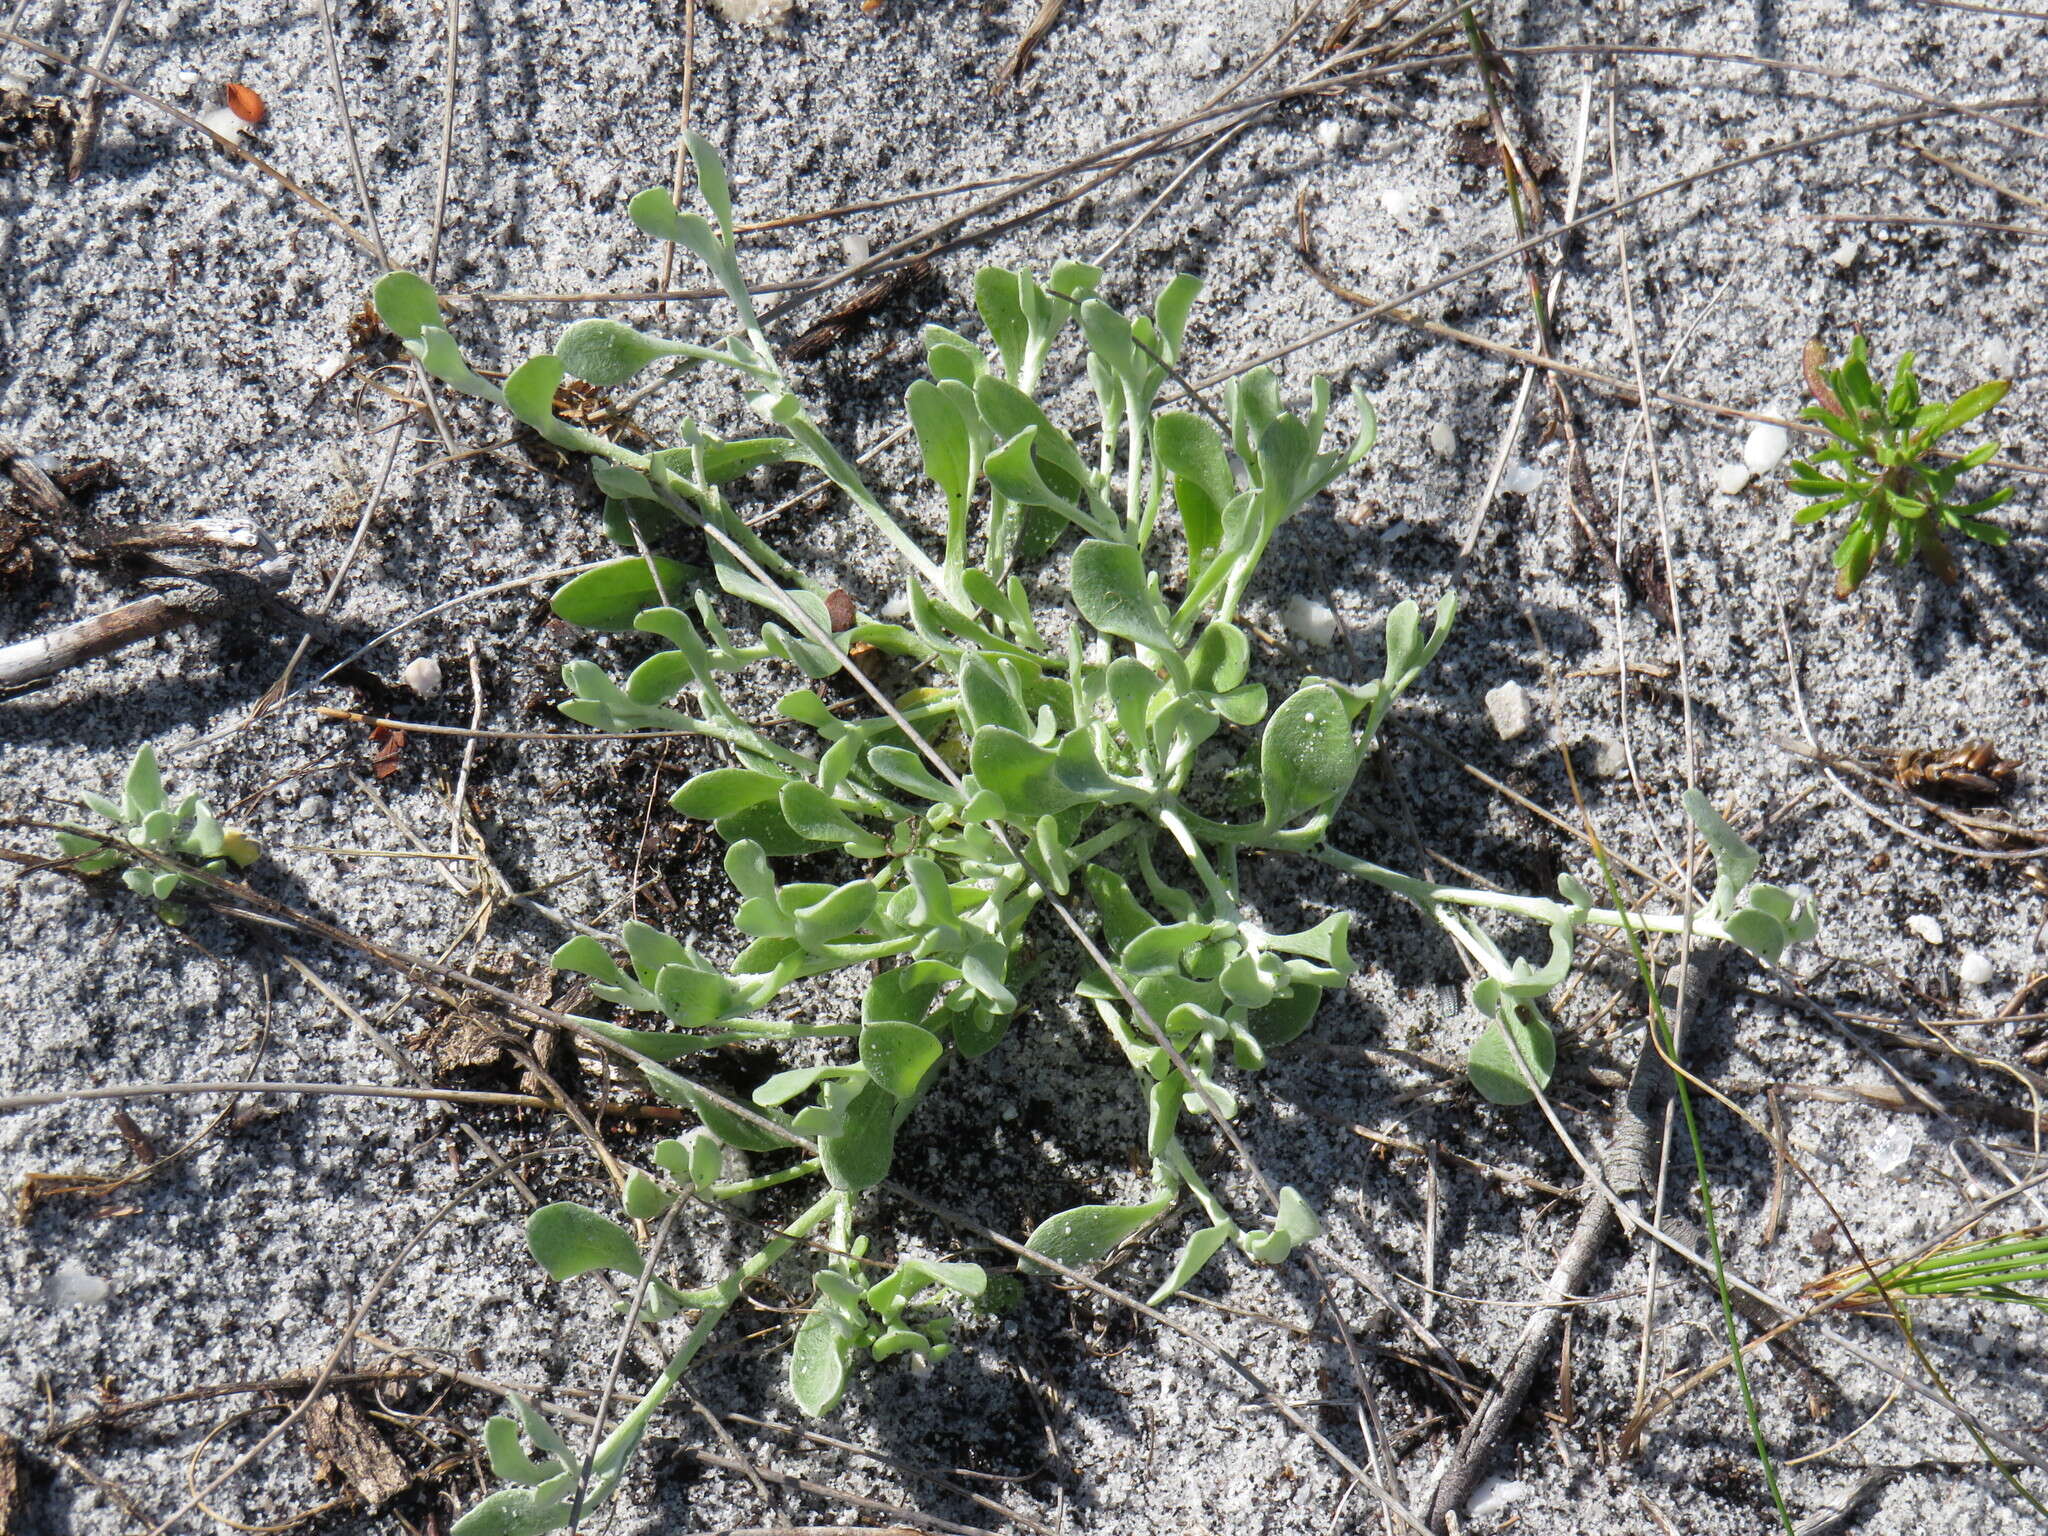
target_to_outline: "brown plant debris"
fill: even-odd
[[[1954,749],[1912,749],[1889,754],[1888,767],[1899,788],[1978,801],[2001,798],[2012,788],[2020,761],[2003,759],[1990,741],[1978,739]]]
[[[22,1528],[23,1503],[22,1467],[19,1443],[12,1437],[0,1433],[0,1536],[11,1536]]]
[[[329,1391],[309,1408],[302,1421],[306,1445],[323,1477],[344,1483],[367,1508],[374,1509],[410,1486],[411,1475],[379,1430],[347,1392]]]
[[[76,121],[76,111],[71,103],[60,97],[30,95],[16,89],[0,87],[0,168],[11,166],[25,153],[61,153],[68,144]]]
[[[920,256],[873,279],[839,306],[822,316],[786,349],[786,356],[796,362],[814,361],[846,340],[867,316],[894,297],[918,285],[931,275],[932,266],[928,258]]]

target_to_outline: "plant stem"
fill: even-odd
[[[631,1451],[660,1407],[748,1285],[779,1263],[791,1249],[852,1198],[846,1192],[835,1190],[825,1195],[788,1225],[783,1232],[714,1287],[699,1318],[643,1398],[608,1437],[593,1459],[593,1467],[608,1468]]]

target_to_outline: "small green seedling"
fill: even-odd
[[[1265,367],[1231,381],[1213,416],[1166,406],[1198,281],[1177,276],[1143,315],[1098,298],[1099,269],[1066,261],[1049,275],[984,268],[974,290],[987,342],[932,324],[923,331],[928,376],[910,385],[904,405],[931,487],[932,551],[835,448],[784,377],[740,275],[725,171],[704,140],[687,135],[711,221],[652,190],[630,205],[641,230],[692,250],[725,291],[739,325],[718,347],[648,336],[610,318],[583,319],[495,386],[469,367],[422,280],[392,272],[376,286],[379,313],[431,374],[589,457],[622,558],[580,576],[553,599],[563,620],[665,641],[621,678],[582,658],[565,666],[563,714],[602,731],[685,731],[722,743],[727,761],[685,782],[670,804],[724,841],[735,928],[750,942],[723,966],[655,927],[627,921],[614,944],[579,934],[553,956],[620,1015],[578,1024],[634,1058],[654,1092],[701,1122],[626,1182],[623,1213],[639,1221],[801,1182],[817,1193],[717,1285],[684,1293],[652,1279],[631,1233],[610,1215],[566,1202],[535,1213],[528,1246],[557,1282],[605,1269],[634,1279],[649,1323],[697,1313],[660,1378],[582,1464],[525,1404],[485,1435],[502,1489],[459,1521],[454,1536],[543,1536],[601,1504],[654,1411],[747,1287],[816,1234],[825,1252],[789,1352],[790,1392],[806,1413],[831,1412],[866,1362],[945,1357],[948,1308],[988,1301],[991,1277],[975,1264],[908,1257],[876,1265],[855,1223],[890,1169],[899,1130],[953,1069],[1000,1046],[1036,979],[1031,935],[1051,898],[1078,910],[1089,958],[1076,988],[1136,1081],[1151,1179],[1141,1199],[1054,1211],[1030,1233],[1031,1269],[1086,1269],[1181,1210],[1197,1219],[1149,1294],[1161,1306],[1215,1261],[1278,1265],[1322,1230],[1307,1200],[1283,1187],[1268,1212],[1237,1209],[1205,1179],[1184,1132],[1238,1114],[1238,1086],[1350,982],[1353,913],[1336,908],[1297,932],[1269,928],[1244,875],[1250,861],[1315,860],[1413,901],[1469,959],[1484,1029],[1470,1061],[1474,1086],[1497,1103],[1524,1103],[1548,1080],[1556,1052],[1539,1004],[1565,977],[1584,926],[1678,932],[1687,918],[1602,910],[1569,874],[1551,899],[1439,886],[1333,848],[1329,835],[1391,709],[1445,643],[1456,604],[1397,604],[1386,617],[1382,674],[1364,681],[1303,677],[1277,702],[1251,674],[1252,641],[1238,614],[1276,532],[1371,448],[1377,420],[1360,394],[1350,441],[1336,440],[1326,380],[1292,404]],[[746,467],[787,460],[823,472],[894,553],[908,603],[902,623],[858,612],[767,546],[733,502]],[[772,436],[726,442],[691,420],[644,454],[562,423],[550,405],[565,373],[610,388],[653,368],[730,376]],[[1696,793],[1686,803],[1722,874],[1713,904],[1689,925],[1770,958],[1814,931],[1808,903],[1751,879],[1757,858]],[[836,1038],[840,1048],[752,1084],[742,1104],[687,1074],[693,1055]],[[1078,330],[1097,415],[1089,451],[1037,399],[1056,343]],[[1548,932],[1546,964],[1511,955],[1475,917],[1484,907]],[[875,661],[876,697],[837,708],[813,685],[849,667],[846,647]],[[684,522],[704,529],[709,580],[648,550]],[[769,729],[727,696],[741,672],[785,687]],[[859,986],[859,1017],[821,1016],[805,983],[836,974]],[[1066,551],[1066,602],[1037,600],[1024,579]],[[756,1159],[751,1177],[725,1179],[726,1157]]]
[[[207,803],[196,793],[175,804],[168,801],[153,750],[144,745],[131,763],[119,802],[85,791],[81,797],[87,807],[117,826],[125,843],[167,859],[194,859],[209,873],[225,873],[231,866],[246,867],[261,857],[261,849],[241,832],[223,827]],[[191,875],[171,865],[136,860],[130,851],[87,833],[57,832],[56,842],[81,873],[101,873],[127,864],[122,880],[134,891],[152,897],[160,917],[169,924],[183,922],[185,910],[170,898]]]
[[[1956,485],[1961,475],[1998,455],[2000,443],[1987,441],[1959,457],[1936,463],[1934,455],[1940,440],[1988,411],[2004,398],[2010,384],[1996,380],[1980,385],[1949,404],[1923,404],[1911,351],[1900,356],[1890,389],[1881,396],[1870,370],[1865,338],[1858,335],[1841,365],[1827,369],[1825,347],[1810,341],[1804,359],[1805,380],[1816,403],[1801,414],[1823,426],[1833,441],[1809,459],[1792,464],[1790,489],[1812,502],[1796,514],[1797,523],[1812,523],[1842,510],[1852,510],[1850,527],[1834,550],[1838,596],[1848,596],[1861,583],[1874,560],[1891,548],[1895,565],[1904,566],[1917,554],[1945,581],[1954,583],[1958,573],[1943,530],[2001,547],[2010,539],[2010,531],[1980,518],[2013,496],[2009,486],[1974,501],[1958,502]]]

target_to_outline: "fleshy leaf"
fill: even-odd
[[[424,280],[409,271],[390,271],[377,281],[373,290],[373,301],[379,317],[391,332],[402,339],[418,339],[427,327],[443,327],[444,321],[434,289]]]
[[[536,1209],[527,1221],[527,1239],[532,1254],[556,1281],[565,1281],[597,1268],[638,1276],[644,1264],[637,1245],[624,1227],[597,1212],[574,1202],[558,1202]]]
[[[1190,1284],[1211,1259],[1238,1232],[1234,1224],[1226,1223],[1196,1231],[1186,1242],[1172,1270],[1164,1281],[1147,1299],[1148,1306],[1158,1307]]]
[[[1283,825],[1344,793],[1357,772],[1359,754],[1352,737],[1350,717],[1340,696],[1324,683],[1306,684],[1274,711],[1262,738],[1260,764],[1268,825]]]
[[[1555,1039],[1547,1024],[1533,1008],[1518,1004],[1506,1012],[1506,1021],[1491,1019],[1472,1048],[1468,1064],[1468,1074],[1481,1095],[1496,1104],[1511,1106],[1529,1103],[1535,1097],[1507,1042],[1510,1032],[1538,1087],[1547,1087],[1555,1065]]]
[[[1186,683],[1185,668],[1172,641],[1163,608],[1149,584],[1141,557],[1134,547],[1093,539],[1082,542],[1073,555],[1071,576],[1073,601],[1083,616],[1096,630],[1142,645]]]
[[[826,1303],[822,1302],[803,1319],[790,1353],[788,1380],[793,1396],[803,1413],[820,1418],[834,1411],[846,1390],[852,1344]]]
[[[859,1047],[860,1062],[874,1080],[899,1100],[911,1098],[942,1053],[942,1045],[936,1036],[916,1023],[884,1020],[869,1024],[861,1032]]]
[[[611,561],[580,574],[557,591],[550,603],[556,618],[581,628],[598,631],[628,631],[642,612],[672,603],[703,575],[701,570],[661,556],[634,556]]]
[[[1047,1219],[1033,1230],[1025,1246],[1067,1268],[1080,1270],[1094,1264],[1171,1207],[1173,1197],[1169,1194],[1145,1205],[1091,1205],[1072,1208]],[[1020,1267],[1030,1273],[1051,1273],[1027,1258]]]

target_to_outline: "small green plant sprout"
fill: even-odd
[[[1959,574],[1943,532],[1957,533],[1996,547],[2008,543],[2010,531],[1981,518],[2013,496],[2013,487],[2002,487],[1975,501],[1959,502],[1956,486],[1962,475],[1996,457],[2001,444],[1989,440],[1957,458],[1936,462],[1939,441],[1996,406],[2010,389],[2006,381],[1985,382],[1949,404],[1923,404],[1911,352],[1900,355],[1889,390],[1881,393],[1871,375],[1865,338],[1858,334],[1841,364],[1827,368],[1825,346],[1809,341],[1802,365],[1813,404],[1801,413],[1824,428],[1832,441],[1819,452],[1791,465],[1789,484],[1797,495],[1811,499],[1794,519],[1803,525],[1849,509],[1851,524],[1833,553],[1839,597],[1856,590],[1876,558],[1890,550],[1895,564],[1905,566],[1917,553],[1940,578],[1953,584]]]
[[[153,749],[146,745],[139,750],[126,775],[120,802],[87,791],[80,796],[87,807],[116,826],[128,849],[87,833],[60,831],[54,837],[79,873],[100,873],[125,865],[123,880],[133,891],[153,898],[161,919],[174,924],[184,921],[185,909],[170,898],[191,876],[169,861],[190,860],[216,875],[255,863],[262,850],[241,832],[223,827],[207,803],[194,793],[173,805],[166,794]],[[162,856],[164,863],[137,860],[130,847]]]
[[[1368,451],[1378,428],[1369,402],[1353,395],[1353,440],[1331,445],[1331,388],[1320,378],[1293,404],[1265,368],[1233,381],[1214,415],[1164,404],[1199,283],[1170,280],[1147,315],[1127,315],[1098,297],[1099,270],[1067,261],[1050,274],[984,268],[973,290],[987,343],[934,324],[923,329],[927,371],[904,400],[928,480],[935,556],[840,454],[789,387],[740,276],[724,166],[696,134],[687,139],[711,218],[679,212],[664,189],[632,201],[640,229],[693,251],[726,293],[740,324],[718,345],[675,342],[588,318],[495,387],[468,366],[423,281],[399,272],[377,284],[379,312],[432,373],[589,457],[614,541],[636,552],[577,578],[553,600],[568,622],[636,631],[664,642],[621,680],[587,659],[565,665],[566,716],[605,731],[685,731],[722,743],[730,760],[687,781],[671,804],[720,835],[744,948],[725,966],[643,922],[561,945],[553,964],[583,976],[617,1016],[578,1022],[638,1065],[652,1090],[700,1122],[627,1182],[624,1215],[642,1221],[777,1190],[772,1239],[713,1286],[682,1292],[651,1276],[645,1251],[613,1216],[566,1202],[532,1217],[528,1246],[558,1281],[603,1268],[633,1278],[648,1322],[697,1313],[662,1377],[583,1462],[523,1404],[490,1430],[492,1465],[509,1484],[462,1519],[460,1536],[534,1536],[569,1524],[607,1494],[654,1410],[749,1283],[787,1259],[822,1249],[788,1359],[791,1395],[813,1415],[835,1407],[861,1361],[946,1354],[948,1307],[987,1297],[992,1279],[973,1263],[874,1258],[857,1226],[865,1194],[886,1180],[901,1127],[953,1069],[1000,1046],[1045,963],[1024,940],[1072,922],[1083,974],[1078,990],[1141,1093],[1149,1182],[1141,1197],[1049,1213],[1027,1243],[1048,1264],[1083,1270],[1185,1207],[1197,1220],[1150,1293],[1162,1305],[1222,1254],[1275,1265],[1321,1232],[1308,1200],[1284,1188],[1258,1213],[1236,1208],[1203,1178],[1183,1136],[1237,1114],[1241,1085],[1354,974],[1348,909],[1288,931],[1266,922],[1245,877],[1250,861],[1314,860],[1414,901],[1471,960],[1484,1027],[1471,1076],[1489,1099],[1521,1103],[1549,1077],[1555,1052],[1539,1003],[1568,973],[1578,930],[1589,925],[1678,932],[1685,918],[1604,910],[1568,875],[1556,900],[1437,886],[1330,846],[1330,832],[1390,710],[1447,640],[1455,607],[1446,596],[1427,629],[1412,600],[1386,616],[1382,674],[1363,683],[1305,676],[1276,703],[1251,675],[1251,636],[1236,620],[1275,532]],[[785,460],[822,471],[895,554],[909,603],[901,624],[856,611],[768,547],[732,504],[744,469]],[[562,424],[548,407],[565,372],[609,388],[652,368],[724,371],[775,435],[728,442],[691,420],[669,427],[670,446],[643,453]],[[1716,900],[1690,926],[1772,958],[1814,927],[1808,904],[1751,878],[1757,858],[1697,795],[1687,801],[1720,863]],[[1057,343],[1078,330],[1096,417],[1089,451],[1037,399]],[[732,1099],[687,1070],[690,1058],[740,1044],[802,1056]],[[1531,921],[1550,934],[1550,960],[1532,966],[1476,922],[1479,908]],[[703,582],[648,547],[682,523],[702,528],[711,571]],[[739,672],[781,678],[776,722],[749,720],[727,692]],[[1064,557],[1065,603],[1037,601],[1022,575]],[[817,1007],[817,983],[836,975],[858,987],[857,1018]],[[840,672],[867,691],[835,706],[813,685]],[[852,646],[882,665],[854,672]]]
[[[1814,1299],[1882,1316],[1890,1314],[1884,1299],[1887,1294],[1904,1298],[1962,1298],[2005,1302],[2048,1312],[2048,1228],[2034,1227],[2003,1235],[1944,1244],[1882,1271],[1876,1280],[1861,1266],[1842,1269],[1808,1285],[1804,1291]]]

